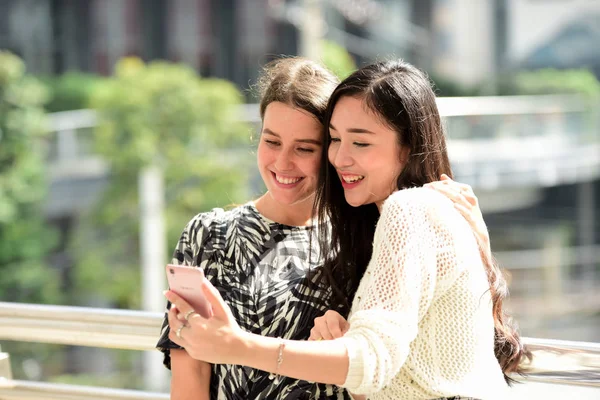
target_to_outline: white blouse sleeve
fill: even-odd
[[[426,191],[425,199],[402,191],[391,196],[384,204],[375,234],[372,258],[361,282],[353,303],[349,330],[341,340],[345,343],[349,357],[349,370],[344,386],[355,394],[368,394],[380,391],[397,375],[409,354],[409,345],[416,337],[419,323],[427,311],[434,297],[437,285],[448,287],[458,274],[453,254],[452,234],[444,227],[444,218],[439,217],[447,210],[438,208],[439,200],[434,197],[432,202]],[[449,204],[452,213],[454,208]]]

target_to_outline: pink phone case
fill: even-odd
[[[201,286],[204,278],[204,274],[202,269],[195,267],[168,264],[166,267],[167,277],[170,290],[177,294],[189,303],[198,314],[205,318],[212,318],[212,309],[202,290]]]

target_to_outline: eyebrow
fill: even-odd
[[[320,140],[310,139],[298,139],[294,142],[303,143],[317,145],[322,145],[322,143]],[[267,128],[264,128],[262,132],[265,134],[268,134],[274,136],[278,138],[281,138],[281,136],[275,132]]]
[[[361,128],[350,128],[346,131],[350,133],[365,134],[374,134],[376,133],[369,130]],[[329,128],[337,131],[337,130],[331,123]]]

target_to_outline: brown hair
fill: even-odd
[[[329,98],[339,81],[336,75],[318,63],[302,57],[291,57],[274,60],[266,65],[258,82],[258,86],[260,98],[260,115],[263,120],[267,106],[273,102],[281,102],[308,112],[315,116],[322,125]]]
[[[397,189],[421,186],[427,183],[438,180],[442,173],[452,176],[443,129],[433,90],[427,76],[411,64],[398,60],[377,63],[361,68],[347,78],[336,88],[329,101],[325,123],[327,128],[336,104],[340,98],[348,96],[362,99],[368,109],[380,118],[382,122],[398,133],[399,142],[410,149],[409,159],[397,180]],[[326,134],[326,144],[322,156],[322,165],[316,199],[318,203],[317,211],[320,220],[327,218],[331,221],[332,228],[331,237],[322,235],[320,239],[321,248],[327,258],[324,267],[324,278],[332,287],[342,313],[348,313],[349,301],[355,294],[360,280],[372,255],[375,227],[379,218],[379,212],[375,204],[367,204],[357,207],[350,206],[345,200],[343,188],[333,166],[328,163],[326,148],[331,138]],[[483,257],[488,278],[492,300],[495,329],[495,352],[507,381],[512,382],[507,374],[511,372],[519,372],[519,364],[524,354],[524,349],[518,333],[504,313],[502,306],[508,291],[505,279],[498,265],[488,256]],[[341,288],[337,286],[338,282],[344,282]]]

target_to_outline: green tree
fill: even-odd
[[[524,95],[579,94],[584,95],[589,101],[598,101],[600,97],[600,82],[591,71],[584,69],[576,69],[562,70],[547,68],[547,69],[515,71],[498,77],[493,93],[490,93],[490,82],[486,81],[469,86],[461,84],[454,80],[439,76],[434,74],[430,76],[435,85],[436,94],[441,97],[484,96],[493,94],[498,95]]]
[[[238,112],[243,97],[232,84],[222,80],[199,78],[193,70],[182,65],[158,62],[145,65],[138,58],[123,59],[117,66],[115,75],[95,91],[92,97],[92,106],[99,112],[99,123],[94,136],[96,149],[111,165],[111,176],[109,186],[92,212],[83,218],[76,231],[72,245],[76,260],[74,278],[77,301],[87,303],[94,297],[122,308],[140,308],[140,265],[138,175],[145,166],[158,163],[164,174],[168,245],[167,254],[171,254],[175,244],[185,224],[197,213],[245,199],[247,195],[248,160],[252,159],[250,149],[250,127],[239,121]]]
[[[60,280],[56,270],[49,267],[45,262],[45,257],[56,243],[56,236],[54,231],[45,225],[43,216],[42,205],[47,188],[45,175],[43,137],[47,132],[47,121],[43,106],[47,98],[47,92],[39,82],[25,73],[25,65],[18,57],[8,52],[0,51],[0,291],[2,301],[12,301],[38,303],[55,303],[60,301]]]
[[[578,94],[583,95],[590,101],[598,100],[600,96],[600,82],[591,71],[584,69],[574,69],[562,70],[547,68],[548,69],[528,70],[520,71],[498,77],[497,95],[534,95],[557,94]]]
[[[591,71],[583,69],[563,70],[547,69],[532,71],[525,71],[516,75],[514,83],[520,94],[583,94],[592,100],[596,100],[600,99],[600,82]]]
[[[322,40],[320,43],[323,64],[329,69],[337,75],[340,79],[344,79],[357,69],[356,64],[349,52],[343,47],[334,42],[327,40]]]
[[[100,85],[102,85],[106,78],[93,74],[71,71],[59,76],[41,77],[40,79],[46,86],[50,93],[49,100],[45,106],[47,112],[56,112],[89,108],[92,95]]]
[[[441,97],[462,97],[479,96],[483,95],[483,91],[481,85],[473,85],[471,86],[462,84],[455,80],[447,78],[430,72],[429,77],[433,83],[436,96]]]
[[[42,206],[47,190],[44,162],[45,158],[44,137],[48,132],[47,121],[43,106],[48,97],[45,87],[25,72],[25,65],[17,56],[5,51],[0,51],[0,301],[53,304],[61,302],[61,280],[58,271],[49,266],[45,261],[47,255],[57,243],[57,233],[45,224]],[[15,379],[27,379],[23,367],[24,361],[30,359],[49,360],[58,355],[55,345],[13,342],[4,342],[1,349],[10,354]],[[44,364],[42,369],[45,374],[48,368]]]

